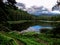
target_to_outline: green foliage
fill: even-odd
[[[35,17],[29,14],[25,11],[19,10],[21,9],[14,10],[14,6],[15,8],[14,4],[17,2],[14,0],[8,0],[8,1],[10,5],[5,4],[3,3],[2,0],[1,1],[2,3],[3,4],[5,5],[2,5],[0,3],[1,8],[0,6],[0,17],[1,21],[12,21],[25,20],[31,20],[35,18]]]
[[[54,15],[50,16],[46,15],[41,15],[43,16],[37,16],[36,18],[37,20],[41,20],[52,21],[60,21],[60,15]]]
[[[40,34],[39,38],[42,40],[43,40],[49,43],[49,45],[60,45],[60,39],[56,38],[51,38],[50,35],[52,34],[48,35],[50,34],[45,35],[47,34]]]
[[[9,34],[6,35],[9,35],[10,37],[17,39],[25,44],[25,45],[45,45],[43,43],[38,43],[33,36],[32,37],[28,37],[28,34],[27,35],[22,35],[15,32],[10,32]],[[31,35],[29,35],[29,36],[31,36]],[[15,35],[13,36],[13,35]],[[32,33],[32,32],[31,32]],[[30,34],[30,33],[29,34]]]
[[[10,5],[13,5],[17,2],[15,0],[7,0]]]
[[[8,15],[9,19],[7,20],[12,21],[24,20],[33,20],[34,18],[35,17],[31,15],[24,11],[20,10],[15,10],[11,9],[13,10],[10,9],[10,15]]]
[[[0,17],[1,15],[0,19],[3,21],[12,21],[25,20],[34,20],[36,18],[32,15],[31,15],[24,11],[20,10],[15,10],[12,8],[10,8],[11,6],[10,7],[6,5],[5,9],[0,8],[1,9],[0,12]],[[6,8],[7,8],[7,9],[6,10]]]
[[[15,43],[16,41],[16,39],[20,41],[22,42],[20,43],[23,43],[25,45],[46,45],[46,43],[49,45],[56,45],[54,44],[59,45],[60,43],[60,39],[57,39],[53,38],[49,37],[48,38],[49,34],[45,35],[47,34],[38,34],[38,36],[38,37],[35,36],[34,38],[34,34],[36,34],[38,33],[32,32],[31,31],[28,35],[28,32],[24,33],[24,35],[20,34],[18,33],[20,32],[11,32],[7,33],[9,32],[3,34],[6,35],[8,37],[11,37],[11,39],[15,39]],[[31,34],[31,35],[30,36],[30,34]],[[9,39],[10,38],[8,38],[8,39]],[[3,38],[3,40],[4,40],[4,39]],[[40,41],[40,42],[39,43],[39,41]]]
[[[17,45],[17,43],[11,38],[0,33],[0,45]]]

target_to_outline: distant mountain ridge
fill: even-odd
[[[45,12],[47,12],[45,13],[49,12],[48,9],[42,6],[40,7],[35,7],[37,6],[33,7],[35,6],[32,7],[27,9],[27,12],[31,14],[39,15]]]
[[[60,14],[60,12],[58,11],[50,11],[46,8],[42,6],[40,7],[32,7],[27,9],[27,11],[29,14],[40,15],[44,14],[51,15]]]

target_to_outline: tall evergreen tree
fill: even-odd
[[[0,0],[0,8],[3,4],[3,0]]]
[[[16,1],[14,0],[7,0],[8,2],[8,4],[12,5],[16,4]]]
[[[14,8],[15,9],[16,9],[16,5],[15,7],[16,1],[14,0],[7,0],[9,5],[13,6]]]

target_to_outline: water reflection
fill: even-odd
[[[33,25],[35,26],[28,27],[27,30],[30,31],[38,31],[36,32],[40,31],[40,29],[44,28],[48,29],[52,29],[53,28],[49,26],[45,26],[37,25]]]
[[[54,26],[58,24],[56,23],[51,23],[39,22],[35,21],[37,22],[28,22],[17,24],[11,24],[10,27],[11,25],[11,30],[23,31],[24,30],[29,30],[32,31],[30,30],[38,31],[42,28],[47,28],[51,29],[52,27],[56,27]]]
[[[42,26],[36,25],[37,26],[32,26],[27,28],[27,30],[34,31],[39,31],[40,29],[41,27],[42,29]]]

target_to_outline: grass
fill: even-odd
[[[48,38],[48,35],[44,34],[40,34],[40,36],[38,38],[44,41],[49,43],[49,45],[60,45],[60,39],[56,38],[52,38],[49,36]]]
[[[0,33],[0,45],[17,45],[16,41],[12,38],[7,36]]]
[[[48,44],[48,45],[60,45],[60,39],[57,39],[57,42],[55,38],[47,37],[48,35],[45,34],[37,34],[37,33],[34,32],[28,32],[28,33],[20,34],[18,32],[9,32],[10,33],[6,32],[3,34],[2,33],[0,34],[1,36],[0,36],[0,39],[7,40],[2,43],[1,43],[2,45],[4,44],[5,45],[6,42],[9,42],[8,44],[10,44],[10,45],[19,45],[18,42],[16,40],[20,41],[21,43],[23,43],[24,45],[47,45]],[[10,41],[10,40],[13,40],[13,41]],[[35,35],[36,33],[37,35]],[[10,42],[9,41],[10,41]],[[5,42],[5,43],[4,42]]]

